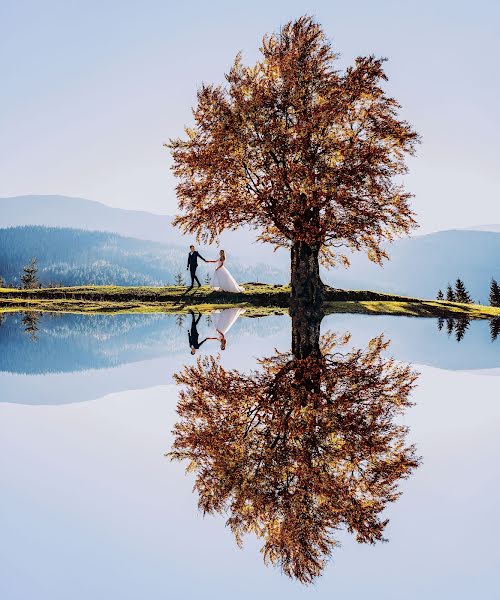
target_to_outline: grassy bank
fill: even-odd
[[[55,288],[44,288],[32,290],[0,289],[0,312],[24,311],[28,310],[50,312],[107,313],[140,312],[182,313],[193,309],[202,312],[242,305],[249,316],[287,313],[290,299],[290,286],[255,284],[244,284],[246,292],[239,294],[216,292],[205,286],[191,291],[181,286],[170,286],[162,288],[147,287],[91,286]],[[465,317],[473,319],[485,319],[500,316],[500,309],[481,305],[453,303],[444,301],[426,300],[363,290],[340,290],[328,289],[326,294],[325,313],[355,313],[397,315],[421,317]]]

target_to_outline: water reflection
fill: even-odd
[[[464,338],[465,334],[471,323],[471,320],[467,318],[444,318],[440,317],[437,321],[437,326],[439,331],[442,331],[445,323],[446,323],[446,330],[449,337],[454,337],[455,341],[459,342]]]
[[[29,337],[35,343],[38,339],[38,334],[39,328],[38,324],[41,314],[42,313],[36,312],[24,312],[21,320],[21,324],[24,329],[24,331]]]
[[[322,314],[310,312],[301,307],[292,314],[292,351],[259,359],[257,369],[249,373],[223,367],[219,356],[204,356],[174,376],[181,386],[171,459],[187,461],[187,470],[195,472],[199,506],[204,513],[229,513],[228,523],[239,545],[246,533],[252,533],[262,540],[264,560],[280,567],[289,576],[307,583],[320,575],[336,543],[335,532],[343,527],[354,534],[358,542],[373,543],[382,539],[387,520],[380,515],[387,504],[397,499],[399,481],[408,477],[418,464],[415,447],[406,443],[407,428],[397,422],[410,404],[410,395],[418,376],[410,367],[385,356],[388,344],[383,337],[375,337],[366,348],[349,348],[349,336],[330,333],[320,337]]]
[[[490,332],[491,340],[495,342],[500,334],[500,317],[497,317],[490,320]]]
[[[457,342],[461,342],[465,335],[471,324],[471,320],[467,318],[439,318],[437,321],[437,326],[439,331],[443,330],[445,323],[446,325],[446,331],[449,337],[453,337]],[[492,342],[496,341],[500,333],[500,317],[490,318],[489,321],[490,337]]]

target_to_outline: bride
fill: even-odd
[[[231,274],[224,265],[226,258],[224,250],[220,250],[219,260],[215,261],[206,261],[208,262],[212,262],[217,264],[215,271],[212,278],[211,285],[212,288],[218,291],[237,293],[244,292],[244,287],[239,286]]]

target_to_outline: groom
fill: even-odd
[[[191,245],[189,255],[188,254],[187,271],[189,268],[191,279],[191,286],[187,289],[192,289],[194,285],[194,281],[198,282],[198,287],[201,287],[201,284],[198,279],[196,275],[196,271],[198,264],[198,257],[205,262],[207,262],[195,249],[194,245]]]

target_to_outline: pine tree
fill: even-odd
[[[185,317],[186,316],[182,314],[178,314],[177,316],[176,314],[176,324],[179,329],[182,329],[184,323]]]
[[[456,301],[455,300],[455,294],[453,289],[449,283],[447,286],[446,300],[452,302]]]
[[[185,284],[183,274],[180,272],[178,272],[175,277],[175,284],[178,286],[184,286]]]
[[[31,262],[23,268],[23,275],[21,276],[22,288],[25,289],[34,289],[40,287],[38,276],[37,258],[32,258]]]
[[[38,339],[38,329],[39,331],[38,322],[40,317],[40,313],[32,312],[25,312],[22,317],[21,322],[24,328],[24,332],[30,337],[32,341],[36,342]]]
[[[7,287],[5,279],[1,276],[0,277],[0,288],[4,288]]]
[[[492,342],[497,340],[497,339],[500,334],[500,317],[496,317],[490,320],[490,330],[491,340]]]
[[[460,278],[457,278],[455,285],[455,298],[456,302],[465,303],[471,304],[472,302],[470,295],[466,289],[464,283]]]
[[[467,329],[468,328],[470,324],[470,320],[468,319],[457,319],[455,322],[454,331],[455,329],[455,338],[457,342],[460,342],[463,338]]]
[[[439,300],[443,300],[444,298],[444,297],[443,293],[441,289],[439,289],[436,297],[438,301]]]
[[[496,280],[492,278],[492,280],[490,286],[489,300],[491,306],[500,307],[500,288]]]
[[[444,325],[445,321],[446,320],[442,317],[439,317],[437,323],[438,330],[441,331]]]
[[[204,281],[205,285],[210,285],[211,281],[211,277],[209,273],[206,273]]]
[[[448,335],[451,335],[452,331],[453,332],[455,324],[454,323],[454,319],[450,318],[449,317],[446,321],[447,331]]]

